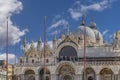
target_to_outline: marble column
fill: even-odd
[[[120,80],[120,74],[118,74],[118,80]]]
[[[118,78],[118,74],[114,74],[114,80],[120,80]]]
[[[35,74],[35,80],[39,80],[39,74]]]
[[[57,78],[57,74],[51,74],[51,80],[59,80]]]
[[[74,76],[74,80],[82,80],[82,78],[80,77],[83,77],[79,74],[77,74]]]
[[[83,80],[83,74],[80,74],[79,76],[79,80]]]
[[[96,80],[100,80],[100,74],[96,74]]]
[[[114,73],[112,76],[112,80],[115,80]]]

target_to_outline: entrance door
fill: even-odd
[[[35,80],[35,78],[36,77],[32,76],[31,77],[30,76],[28,80]]]
[[[93,77],[91,76],[87,78],[89,79],[87,80],[93,80]]]
[[[69,75],[65,75],[63,78],[63,80],[73,80],[73,77]]]
[[[35,76],[25,76],[25,80],[35,80]]]

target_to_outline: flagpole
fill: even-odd
[[[85,14],[83,14],[84,24],[84,80],[86,80],[86,23]]]
[[[6,80],[8,80],[8,16],[7,18],[7,22],[6,35]]]
[[[44,80],[46,80],[46,15],[44,18]]]

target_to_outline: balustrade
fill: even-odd
[[[116,65],[120,64],[120,60],[116,58],[110,58],[112,59],[108,58],[110,59],[105,58],[107,59],[93,58],[86,58],[86,64],[89,65]],[[73,56],[74,57],[70,56],[71,57],[63,56],[65,57],[61,56],[57,58],[52,61],[49,60],[49,62],[46,62],[46,65],[55,65],[55,64],[60,62],[63,61],[72,61],[74,63],[78,63],[76,64],[83,65],[84,63],[84,58],[75,57]],[[21,63],[17,63],[16,66],[43,66],[44,65],[43,61],[37,61],[33,63],[31,61],[31,63],[23,61],[25,62]]]

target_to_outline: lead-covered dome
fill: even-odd
[[[86,29],[86,36],[87,40],[90,40],[91,42],[95,42],[96,40],[94,31],[90,28],[89,27],[85,27]],[[74,29],[73,33],[74,35],[79,37],[80,36],[84,36],[84,25],[79,26],[75,31]]]
[[[94,22],[90,22],[90,23],[89,27],[93,29],[97,28],[96,27],[96,23]]]
[[[103,40],[102,33],[101,35],[100,31],[98,31],[96,27],[96,23],[92,21],[92,23],[91,21],[89,26],[93,31],[95,35],[96,40]]]

